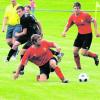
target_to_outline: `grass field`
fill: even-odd
[[[93,60],[93,59],[88,58],[81,56],[81,58],[82,70],[79,71],[74,69],[75,65],[73,58],[72,50],[73,48],[73,42],[77,34],[77,28],[74,26],[69,30],[66,38],[62,38],[61,35],[62,32],[64,27],[67,22],[68,18],[69,17],[71,13],[69,12],[55,12],[49,10],[73,10],[72,9],[72,5],[76,0],[36,0],[36,6],[37,4],[35,15],[42,25],[44,33],[44,38],[48,40],[57,42],[61,47],[62,48],[62,52],[65,54],[62,60],[59,64],[66,78],[68,78],[70,82],[66,84],[61,83],[57,76],[53,72],[50,76],[50,78],[47,82],[39,83],[36,80],[36,76],[39,72],[38,68],[34,65],[30,63],[26,66],[25,73],[25,75],[21,77],[17,80],[13,80],[13,76],[12,71],[16,69],[19,63],[19,56],[18,54],[18,59],[16,61],[12,61],[12,59],[9,63],[5,63],[3,60],[6,55],[7,55],[9,48],[5,40],[5,33],[0,32],[0,100],[100,100],[100,64],[99,66],[95,66]],[[96,0],[77,0],[80,1],[81,2],[83,11],[84,10],[95,10],[96,6]],[[0,28],[1,30],[1,26],[4,12],[5,8],[9,3],[10,0],[0,0]],[[94,34],[94,36],[93,41],[91,49],[93,51],[100,55],[100,38],[96,38]],[[81,84],[78,80],[78,75],[83,72],[88,74],[89,78],[88,82],[82,83]],[[28,0],[17,0],[20,4],[25,5],[28,3]],[[97,20],[100,27],[100,12],[98,12],[97,15]],[[95,12],[91,12],[90,14],[94,17],[95,17]],[[41,10],[48,10],[50,11],[39,11]]]

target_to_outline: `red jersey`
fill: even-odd
[[[91,21],[92,17],[88,14],[84,12],[79,12],[81,13],[77,16],[76,14],[75,16],[75,13],[72,14],[69,19],[67,26],[69,29],[73,24],[77,24],[76,25],[78,28],[78,32],[81,34],[87,34],[92,32],[91,23]]]
[[[45,40],[42,40],[40,46],[38,47],[32,46],[29,48],[28,48],[23,57],[21,61],[21,64],[24,65],[26,64],[28,60],[29,60],[38,66],[41,66],[47,63],[53,56],[53,55],[49,49],[52,47],[54,47],[54,43],[53,42],[49,42]]]

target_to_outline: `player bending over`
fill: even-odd
[[[24,68],[22,67],[25,67],[26,63],[27,65],[28,60],[35,64],[39,67],[40,71],[40,74],[37,78],[37,80],[41,82],[42,81],[46,81],[49,77],[49,75],[51,71],[55,71],[55,72],[59,78],[63,83],[68,83],[68,80],[66,80],[58,65],[57,66],[57,61],[55,57],[54,59],[52,52],[51,53],[50,48],[56,48],[56,49],[59,53],[61,49],[53,42],[50,42],[46,40],[43,40],[41,36],[37,34],[33,34],[35,35],[32,35],[31,39],[32,45],[31,47],[27,49],[23,57],[17,70],[15,74],[14,75],[14,79],[18,78],[20,74],[20,70]]]

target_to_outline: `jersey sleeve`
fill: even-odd
[[[53,42],[45,41],[45,42],[49,48],[55,47],[55,43]]]
[[[86,20],[87,22],[91,22],[92,18],[91,15],[87,14],[86,15]]]
[[[71,15],[70,17],[66,26],[66,27],[70,28],[74,23]]]
[[[21,61],[21,65],[26,65],[30,56],[30,49],[27,49],[27,50],[24,55]]]

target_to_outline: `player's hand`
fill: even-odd
[[[62,34],[62,37],[66,37],[66,33],[64,31]]]
[[[21,35],[19,33],[15,33],[15,36],[18,37]]]
[[[2,27],[2,32],[5,32],[5,27]]]
[[[20,75],[15,73],[14,76],[14,80],[16,80],[19,76]]]
[[[96,37],[100,37],[100,34],[96,34]]]

